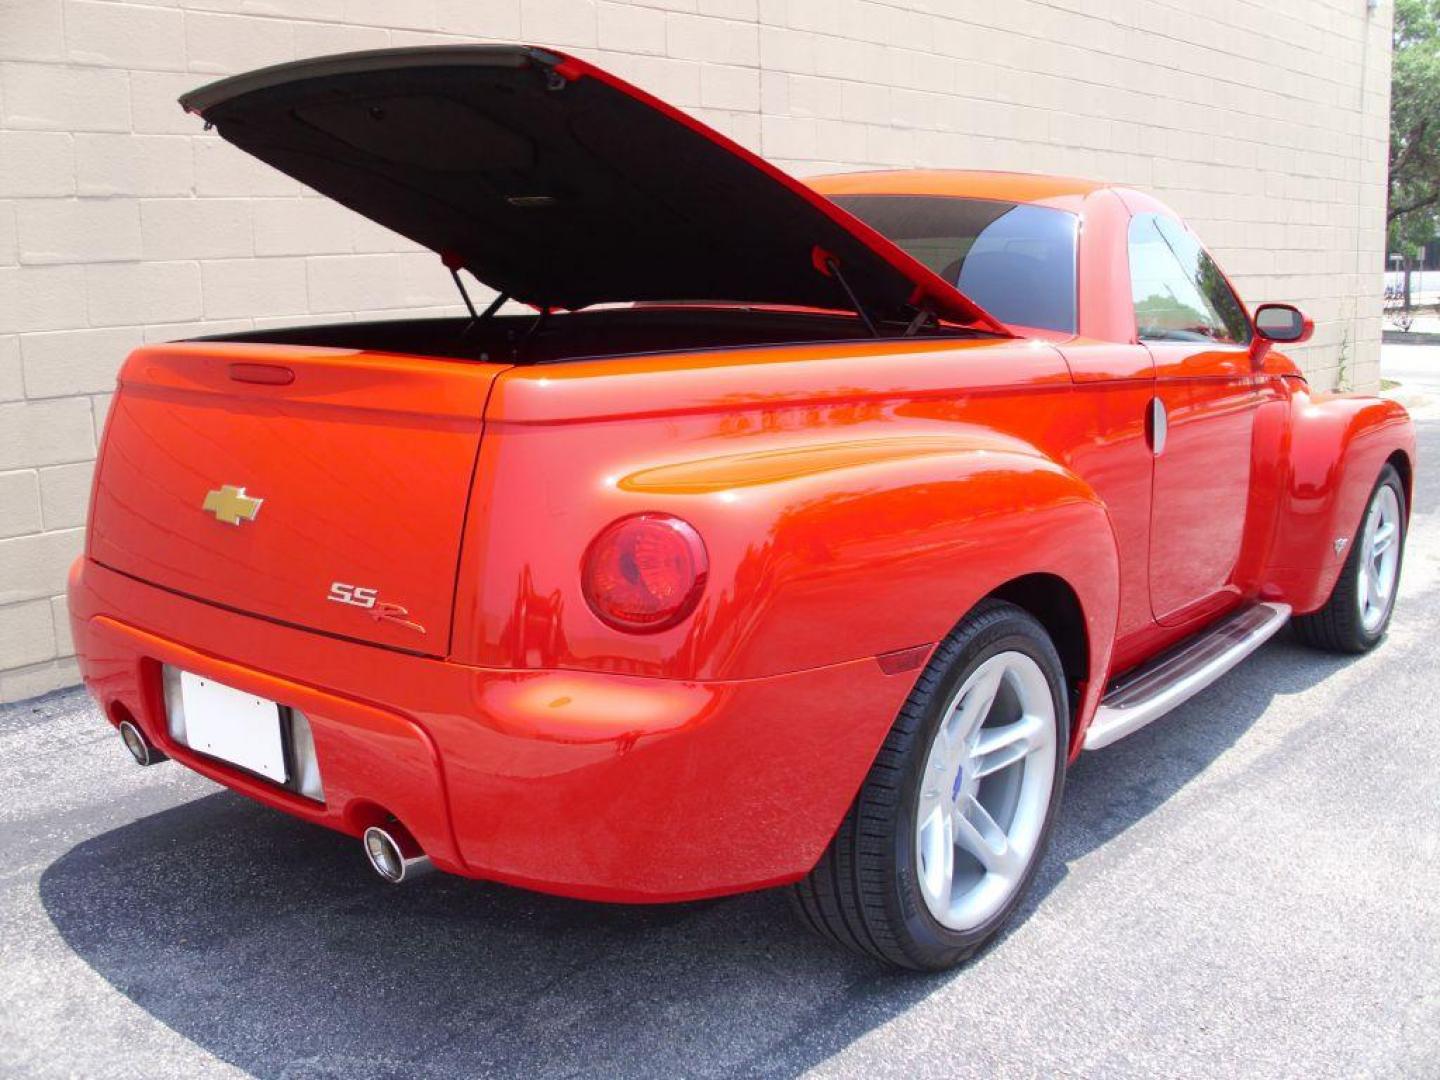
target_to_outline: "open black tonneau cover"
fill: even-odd
[[[358,52],[279,65],[215,82],[181,97],[181,105],[214,125],[225,139],[306,185],[446,257],[498,291],[539,307],[576,308],[603,302],[678,300],[738,301],[835,309],[850,306],[843,285],[828,269],[832,258],[861,305],[878,319],[906,320],[925,307],[939,317],[1005,335],[1008,331],[960,292],[862,222],[718,132],[590,64],[553,51],[523,46],[467,45]]]

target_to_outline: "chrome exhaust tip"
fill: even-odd
[[[124,746],[138,765],[149,766],[168,760],[168,756],[151,744],[140,730],[132,721],[121,721],[117,728]]]
[[[377,826],[371,826],[363,833],[363,844],[365,855],[372,869],[385,881],[397,885],[424,875],[434,869],[431,861],[411,837],[397,829],[393,831]]]

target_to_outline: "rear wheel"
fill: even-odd
[[[1293,620],[1299,639],[1314,647],[1336,652],[1361,653],[1372,649],[1383,637],[1392,615],[1398,587],[1406,528],[1405,492],[1401,478],[1393,466],[1387,464],[1377,481],[1340,576],[1324,608]]]
[[[901,711],[855,801],[817,867],[792,889],[792,899],[803,920],[819,933],[847,947],[899,967],[935,971],[961,962],[992,937],[1020,902],[1042,858],[1061,793],[1068,740],[1068,703],[1060,660],[1044,628],[1023,609],[992,600],[975,609],[939,647]]]

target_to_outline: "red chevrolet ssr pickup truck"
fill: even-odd
[[[126,360],[100,452],[86,550],[71,576],[69,609],[86,684],[139,762],[172,759],[271,806],[358,837],[377,872],[395,882],[430,868],[584,898],[651,903],[789,885],[798,912],[817,932],[893,965],[931,970],[959,962],[997,932],[1033,879],[1055,817],[1067,763],[1149,723],[1217,678],[1287,623],[1318,647],[1359,653],[1382,639],[1394,604],[1415,462],[1412,423],[1392,401],[1316,392],[1277,347],[1305,340],[1312,325],[1290,305],[1245,306],[1192,232],[1153,197],[1069,178],[962,172],[868,173],[800,183],[712,130],[589,64],[542,48],[476,46],[357,52],[229,77],[181,99],[223,138],[306,185],[436,252],[436,274],[469,275],[494,290],[494,303],[465,317],[296,327],[143,347]]]

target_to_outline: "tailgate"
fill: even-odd
[[[157,345],[134,352],[122,371],[96,484],[89,553],[99,563],[171,590],[258,616],[347,637],[435,656],[447,652],[460,541],[490,384],[505,366],[313,347],[210,343]]]

